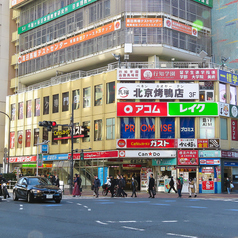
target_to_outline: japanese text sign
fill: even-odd
[[[198,151],[196,150],[179,150],[178,153],[178,165],[197,165],[199,164],[198,157]]]
[[[219,81],[227,83],[238,86],[238,75],[236,74],[235,74],[221,70],[219,70]]]
[[[122,157],[129,158],[175,158],[176,156],[176,150],[140,150],[123,150],[119,151],[119,157],[124,158]]]
[[[204,5],[212,8],[213,6],[213,0],[193,0],[193,1],[200,3]]]
[[[27,0],[11,0],[11,7],[13,7]]]
[[[238,128],[237,123],[238,125],[237,120],[231,120],[231,136],[233,141],[238,141]]]
[[[126,27],[163,27],[163,19],[161,18],[126,18]]]

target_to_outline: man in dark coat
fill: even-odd
[[[168,192],[169,194],[172,188],[176,194],[177,193],[176,189],[174,187],[174,181],[172,176],[171,179],[169,183],[170,187]]]
[[[98,176],[96,176],[94,182],[94,191],[97,199],[99,195],[99,193],[98,192],[101,185],[100,178],[99,180]]]
[[[149,198],[154,198],[155,183],[155,181],[153,177],[153,174],[151,174],[149,180],[149,196],[150,194]]]
[[[116,185],[116,180],[112,177],[114,176],[110,176],[111,184],[111,186],[109,188],[111,195],[111,197],[114,197],[114,189]]]

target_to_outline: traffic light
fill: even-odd
[[[90,129],[91,128],[87,126],[83,126],[84,129],[82,135],[83,133],[84,137],[89,137],[88,132],[89,134]]]
[[[82,149],[80,155],[80,160],[84,160],[84,154]]]
[[[48,131],[51,131],[53,129],[51,128],[57,126],[57,123],[54,121],[45,121],[41,122],[40,120],[39,125],[40,126],[46,127]]]

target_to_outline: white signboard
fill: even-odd
[[[220,102],[219,105],[219,115],[222,116],[226,117],[230,117],[230,113],[229,104]]]
[[[118,69],[117,72],[117,80],[140,80],[141,78],[141,70],[139,69]]]
[[[191,139],[193,138],[189,139],[191,138],[187,139],[178,139],[178,148],[195,148],[199,147],[197,145],[197,139]]]
[[[119,152],[119,157],[124,158],[124,157],[127,158],[176,158],[176,150],[140,150],[122,150],[120,151]]]
[[[176,83],[170,84],[164,84],[160,83],[152,84],[132,84],[118,83],[117,86],[117,98],[120,99],[199,99],[199,84],[195,83],[181,84],[174,84]]]

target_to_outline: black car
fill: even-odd
[[[33,176],[28,176],[24,177],[21,177],[16,184],[13,189],[13,198],[15,202],[19,199],[26,199],[29,203],[33,201],[34,199],[43,200],[55,200],[56,203],[60,203],[62,198],[62,190],[60,189],[56,186],[52,185],[50,181],[47,179],[43,177]]]

